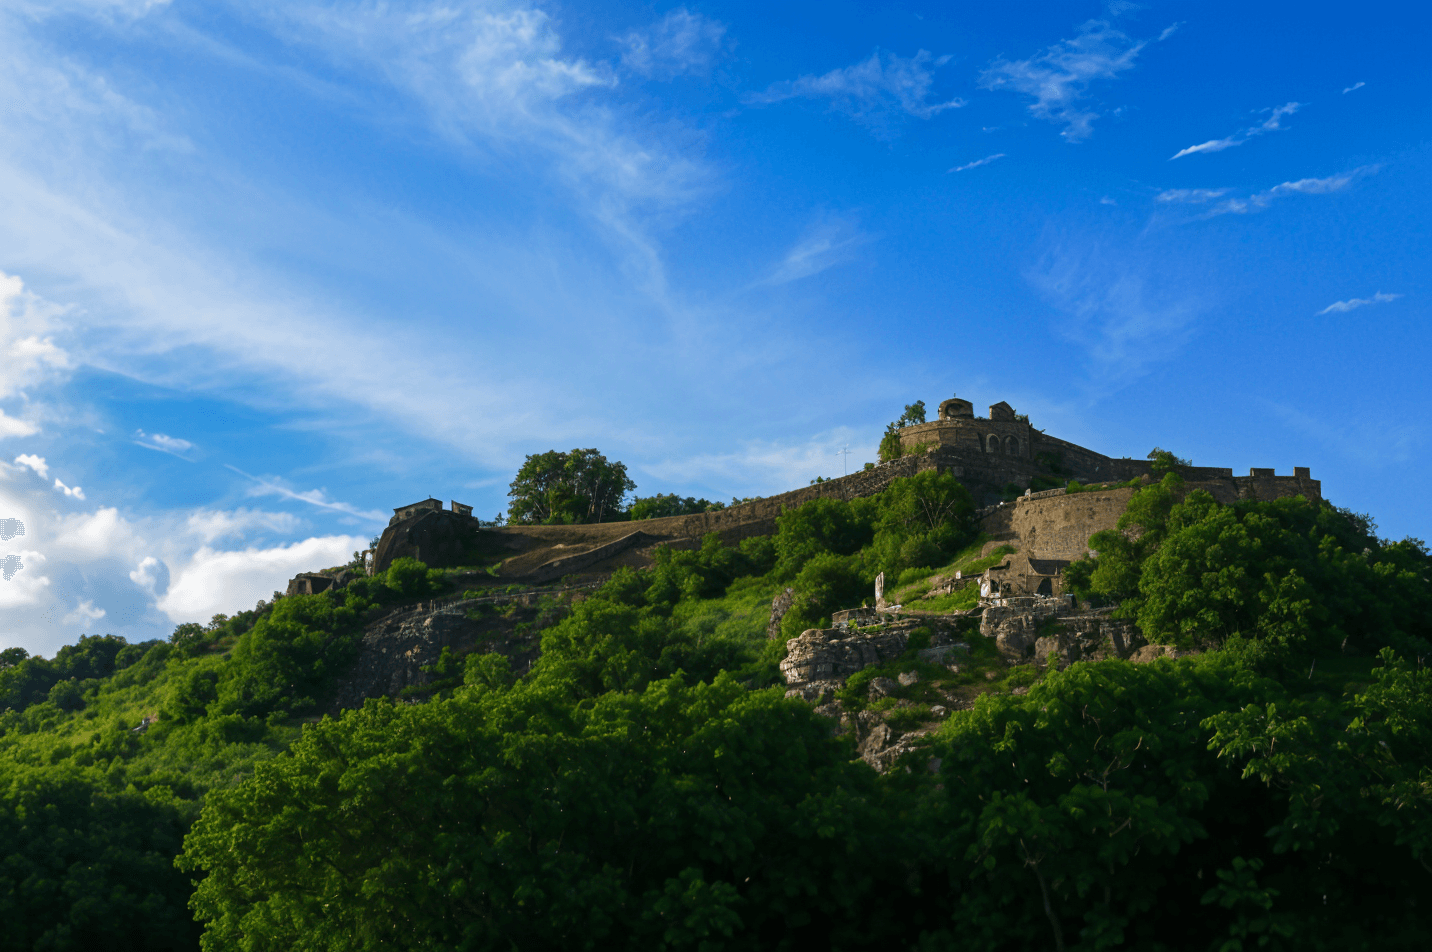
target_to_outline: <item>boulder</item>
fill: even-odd
[[[909,686],[919,681],[919,675],[915,672],[903,672],[898,675],[899,684],[903,686]]]

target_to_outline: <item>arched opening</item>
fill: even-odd
[[[1018,442],[1017,438],[1011,436],[1006,438],[1005,443],[1005,451],[1007,455],[1014,456],[1018,456]]]
[[[996,453],[999,449],[999,437],[995,435],[992,435],[988,437],[987,447],[986,448],[988,453]]]

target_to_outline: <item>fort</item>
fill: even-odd
[[[1093,533],[1114,527],[1136,488],[1129,486],[1071,493],[1064,487],[1035,491],[1034,487],[1059,483],[1108,484],[1155,478],[1152,461],[1110,457],[1039,431],[1005,401],[989,407],[988,417],[975,417],[971,401],[953,397],[940,403],[936,419],[899,430],[900,456],[845,476],[711,512],[626,522],[560,526],[485,526],[472,516],[470,507],[454,501],[448,509],[435,497],[397,508],[373,553],[370,571],[383,572],[397,557],[410,556],[435,567],[495,566],[495,581],[540,583],[575,574],[609,572],[620,566],[649,566],[656,546],[691,547],[713,531],[728,545],[748,536],[771,534],[779,514],[818,497],[849,499],[877,494],[896,479],[931,470],[950,473],[968,488],[979,506],[982,529],[994,540],[1017,545],[1032,577],[1058,573],[1049,565],[1082,558]],[[1252,468],[1247,476],[1234,476],[1231,467],[1176,466],[1188,490],[1203,489],[1223,503],[1300,496],[1320,501],[1321,485],[1304,466],[1280,477],[1270,468]]]

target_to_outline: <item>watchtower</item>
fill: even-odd
[[[942,420],[972,419],[974,415],[972,402],[952,396],[952,398],[943,401],[939,406],[937,419]]]

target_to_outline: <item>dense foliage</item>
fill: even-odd
[[[633,500],[628,510],[629,517],[633,520],[641,520],[673,516],[695,514],[724,509],[726,504],[693,497],[681,497],[675,494],[659,494],[651,497],[638,497]]]
[[[508,524],[562,524],[603,522],[621,518],[626,494],[636,488],[623,463],[610,461],[596,449],[574,449],[569,452],[552,451],[527,456],[509,488]]]
[[[335,717],[315,717],[373,607],[431,597],[442,577],[409,559],[342,589],[180,628],[169,645],[87,637],[52,660],[0,655],[0,906],[8,926],[0,947],[52,949],[886,949],[1426,949],[1432,937],[1432,676],[1424,666],[1432,561],[1419,541],[1380,541],[1365,518],[1299,500],[1222,506],[1169,477],[1136,492],[1126,523],[1071,573],[1085,596],[1117,604],[1156,637],[1205,652],[1142,666],[1116,661],[1013,670],[894,769],[877,775],[808,703],[785,696],[777,671],[785,639],[765,637],[771,597],[788,586],[798,595],[785,633],[865,598],[878,571],[912,582],[973,551],[969,495],[950,477],[928,472],[867,500],[817,500],[782,515],[772,536],[660,551],[652,569],[617,571],[601,589],[548,620],[536,666],[520,679],[497,653],[444,658],[443,679],[423,704],[375,700]],[[872,669],[843,691],[857,709]]]

